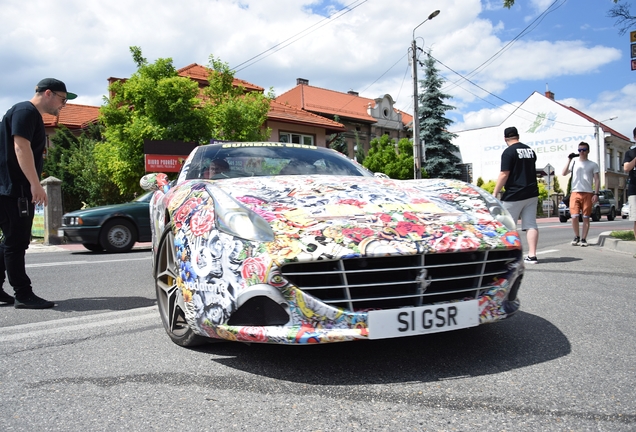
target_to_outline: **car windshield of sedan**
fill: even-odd
[[[329,175],[352,176],[374,176],[371,172],[336,151],[319,147],[286,143],[266,143],[236,143],[214,144],[199,147],[187,168],[186,179],[216,179],[261,176],[292,175]]]

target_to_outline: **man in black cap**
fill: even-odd
[[[33,293],[30,279],[25,271],[25,252],[29,245],[35,204],[47,205],[48,201],[45,190],[40,183],[46,139],[45,128],[42,115],[46,113],[57,117],[67,100],[77,98],[76,94],[68,92],[63,82],[52,78],[45,78],[38,83],[35,89],[35,94],[30,101],[20,102],[9,109],[4,116],[0,128],[0,225],[4,238],[0,246],[0,304],[12,304],[19,309],[41,309],[54,307],[54,303],[40,298]],[[6,274],[15,294],[15,299],[1,288]]]
[[[523,260],[527,264],[537,264],[536,250],[538,242],[538,227],[536,221],[536,215],[539,193],[536,175],[536,153],[528,146],[519,141],[519,135],[516,127],[509,127],[504,130],[504,138],[508,147],[504,150],[501,160],[501,169],[493,193],[496,198],[503,187],[505,190],[501,199],[505,207],[510,213],[516,223],[520,217],[522,222],[522,230],[526,232],[529,251],[528,256]]]

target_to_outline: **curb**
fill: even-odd
[[[607,231],[600,234],[597,241],[597,245],[606,249],[612,250],[618,252],[624,253],[631,254],[636,258],[636,241],[626,241],[618,239],[611,237],[611,231]]]

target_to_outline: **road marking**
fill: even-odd
[[[83,332],[89,329],[129,323],[146,320],[152,320],[157,321],[159,317],[157,306],[151,306],[124,311],[119,311],[88,315],[78,317],[25,324],[0,328],[0,343],[36,337],[39,338],[50,335],[59,335],[66,332],[78,331]]]
[[[104,263],[123,262],[134,261],[147,260],[152,257],[142,257],[144,258],[122,259],[103,260],[91,261],[83,261],[61,262],[44,263],[32,264],[27,264],[26,268],[48,267],[59,266],[71,265],[80,264],[93,264]]]
[[[545,251],[537,252],[537,255],[539,255],[555,252],[559,252],[559,250],[547,250]]]

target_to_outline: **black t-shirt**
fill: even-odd
[[[628,176],[628,181],[627,196],[636,195],[636,166],[631,170],[629,171]],[[636,156],[636,145],[633,145],[625,154],[623,163],[628,163],[632,161]]]
[[[501,163],[501,171],[509,171],[509,175],[505,185],[505,190],[502,196],[502,201],[519,201],[538,196],[539,192],[536,175],[536,154],[530,147],[522,143],[518,142],[507,147],[502,154]]]
[[[15,105],[7,111],[0,126],[0,195],[11,196],[25,196],[31,199],[30,184],[18,164],[15,150],[13,136],[17,135],[30,141],[37,173],[41,176],[43,163],[43,153],[46,143],[46,134],[43,119],[36,107],[31,102],[27,101]]]

